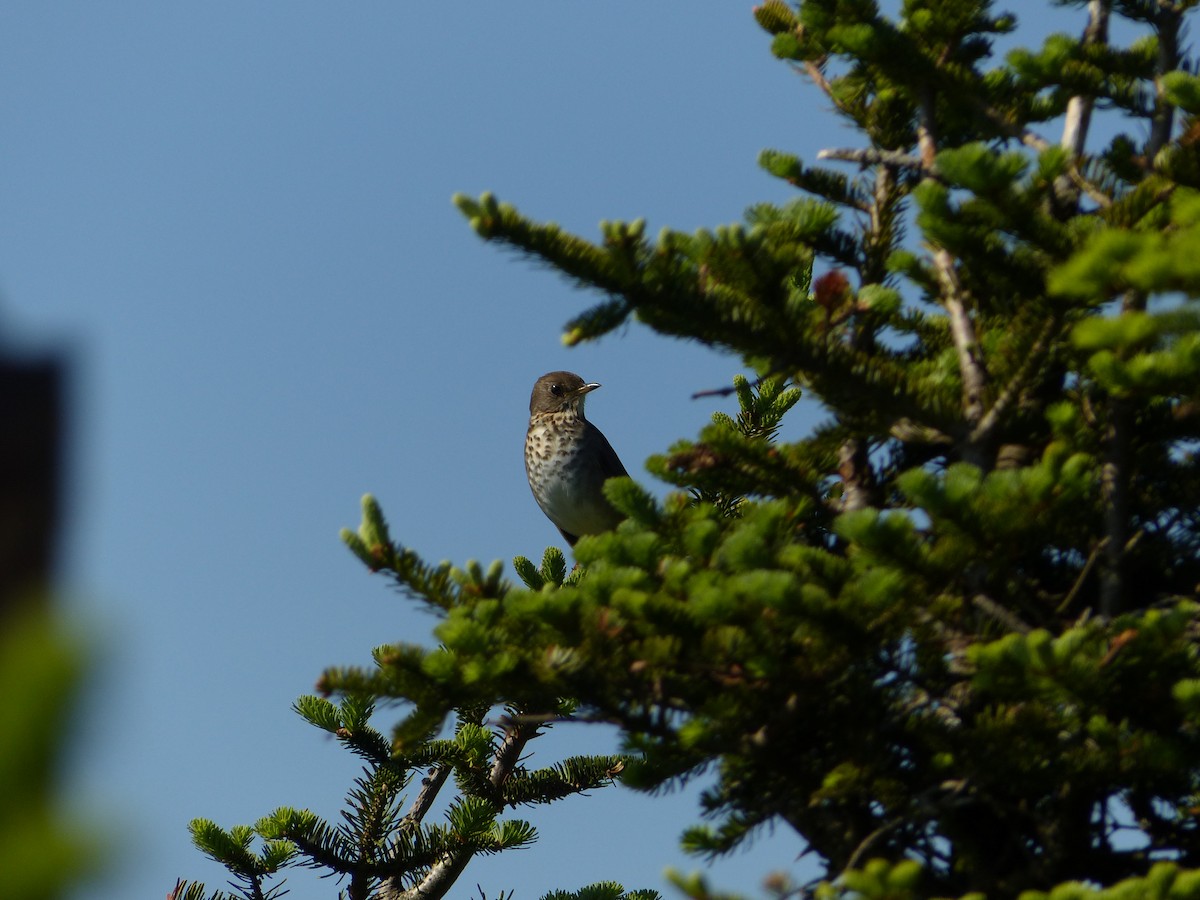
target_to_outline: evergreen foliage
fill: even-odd
[[[15,597],[0,591],[0,717],[6,729],[0,746],[0,874],[4,896],[24,900],[46,900],[66,896],[70,888],[97,868],[104,848],[91,823],[85,828],[78,817],[64,814],[58,781],[62,752],[66,746],[62,738],[85,671],[85,653],[48,609],[43,597]]]
[[[365,694],[347,694],[338,705],[314,695],[298,699],[295,710],[311,724],[333,735],[343,746],[364,760],[364,771],[348,794],[340,823],[332,824],[306,809],[280,808],[254,823],[225,829],[206,819],[193,819],[190,828],[195,845],[232,872],[236,893],[206,892],[202,885],[178,883],[173,900],[231,900],[236,897],[269,900],[286,894],[281,873],[291,867],[315,868],[338,877],[346,885],[339,895],[349,899],[370,897],[413,898],[444,895],[472,856],[525,847],[536,841],[536,830],[525,820],[499,818],[508,807],[544,804],[608,784],[625,766],[621,757],[574,757],[545,768],[529,770],[521,761],[525,746],[549,725],[531,720],[510,706],[496,728],[487,727],[488,706],[457,711],[453,736],[444,740],[431,737],[409,743],[390,739],[370,725],[374,704]],[[445,824],[430,824],[425,820],[452,775],[456,793],[444,812]],[[425,773],[411,803],[404,809],[406,794],[417,772]]]
[[[336,726],[354,696],[404,698],[414,705],[393,736],[354,743],[372,772],[394,767],[390,790],[426,761],[461,772],[462,818],[449,827],[483,851],[500,809],[530,796],[517,786],[490,793],[464,742],[432,741],[443,722],[480,729],[479,710],[510,703],[507,737],[561,716],[618,724],[631,754],[623,780],[648,789],[707,770],[718,775],[684,844],[702,856],[727,854],[768,822],[785,822],[828,869],[817,885],[774,885],[779,897],[1200,897],[1200,655],[1197,651],[1200,574],[1200,84],[1182,41],[1192,1],[1079,1],[1081,38],[1057,35],[996,60],[992,43],[1018,24],[983,0],[907,0],[894,20],[870,0],[767,0],[753,11],[776,56],[806,75],[860,140],[820,155],[847,170],[808,165],[786,151],[764,151],[759,164],[800,192],[790,203],[753,205],[741,224],[647,238],[644,222],[605,222],[596,243],[530,219],[491,195],[454,201],[479,235],[540,259],[604,298],[565,326],[568,344],[598,338],[630,320],[737,355],[755,376],[734,380],[740,410],[649,461],[649,472],[681,490],[660,501],[630,479],[610,480],[605,492],[628,520],[611,533],[580,539],[571,575],[560,552],[515,563],[524,590],[503,580],[501,568],[431,566],[393,540],[369,497],[360,531],[343,537],[360,559],[440,615],[436,649],[400,644],[377,649],[374,668],[326,671],[321,687],[343,698],[340,714],[312,709],[320,727]],[[823,407],[828,419],[803,440],[780,442],[777,427],[802,392]],[[583,775],[564,764],[528,783],[542,800],[616,771],[593,761]],[[381,851],[339,845],[328,830],[309,843],[345,869]],[[226,864],[262,866],[233,832],[221,833]],[[1125,47],[1110,41],[1111,18],[1136,37]],[[712,897],[702,880],[678,882],[691,897]],[[396,875],[388,856],[362,877]],[[266,841],[299,834],[271,826],[256,831]],[[509,738],[490,736],[493,761]],[[431,830],[420,847],[442,847]]]

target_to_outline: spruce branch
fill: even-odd
[[[502,787],[505,805],[542,804],[611,784],[615,776],[625,769],[626,762],[623,758],[615,756],[598,756],[594,757],[572,757],[552,766],[523,773],[520,779],[511,779]]]
[[[220,890],[209,893],[204,884],[177,879],[175,886],[166,896],[168,900],[244,900],[245,894],[240,897]],[[282,897],[285,891],[278,887],[263,894],[264,900],[274,900],[274,898]]]

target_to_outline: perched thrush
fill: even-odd
[[[530,420],[525,443],[525,464],[530,487],[539,506],[572,547],[581,535],[598,533],[613,529],[624,517],[605,499],[602,488],[607,479],[628,474],[606,437],[583,416],[586,395],[601,385],[587,382],[573,373],[559,371],[546,374],[535,382],[530,403]]]

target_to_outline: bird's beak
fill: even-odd
[[[601,387],[601,384],[597,383],[587,383],[580,387],[575,391],[573,393],[573,397],[582,397],[594,390]]]

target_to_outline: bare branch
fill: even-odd
[[[1100,578],[1100,613],[1112,617],[1120,613],[1124,607],[1124,568],[1126,536],[1128,529],[1129,487],[1131,460],[1131,432],[1133,425],[1133,415],[1128,399],[1115,397],[1110,404],[1110,422],[1106,438],[1106,455],[1101,470],[1101,489],[1105,504],[1104,522],[1105,536],[1104,543],[1105,565]]]
[[[439,862],[434,865],[419,884],[407,890],[403,890],[398,880],[392,880],[383,886],[381,895],[389,900],[436,900],[446,895],[473,856],[473,851],[461,849],[448,852]],[[509,725],[504,738],[494,757],[489,777],[491,785],[499,790],[515,769],[525,746],[538,732],[539,725],[526,725],[509,719]]]
[[[871,505],[874,480],[865,443],[852,438],[845,441],[839,449],[839,461],[838,472],[843,482],[843,492],[841,500],[841,512],[848,512],[866,508]]]
[[[921,92],[918,125],[918,148],[922,165],[925,169],[930,170],[934,168],[937,151],[937,136],[934,130],[934,99],[931,89],[927,87]]]
[[[819,64],[806,60],[801,63],[793,67],[798,71],[803,71],[826,96],[840,109],[841,105],[835,100],[830,83],[825,77]]]
[[[817,158],[850,162],[862,165],[882,165],[913,169],[927,174],[931,174],[925,167],[920,157],[898,151],[883,150],[876,148],[834,148],[821,150],[817,154]]]
[[[1056,613],[1061,614],[1068,609],[1078,594],[1107,544],[1108,538],[1104,538],[1093,547],[1083,567],[1069,591],[1056,609]]]
[[[963,412],[967,423],[975,426],[982,420],[987,383],[987,377],[973,325],[964,300],[965,295],[950,253],[943,248],[937,248],[934,253],[934,261],[944,293],[943,301],[950,320],[951,334],[957,351],[960,371],[963,382]]]
[[[967,788],[967,782],[962,780],[944,782],[925,791],[915,797],[914,808],[929,813],[940,814],[946,807],[959,805]],[[902,825],[914,823],[914,817],[899,815],[884,823],[866,836],[849,856],[842,870],[848,870],[856,868],[877,843],[890,832]]]
[[[856,868],[866,855],[878,842],[882,838],[906,822],[906,818],[898,816],[886,822],[867,835],[858,845],[851,854],[846,862],[845,869],[848,870]]]
[[[965,421],[974,430],[983,416],[987,384],[987,376],[972,321],[966,307],[966,297],[952,256],[945,248],[935,247],[932,254],[935,270],[942,290],[942,302],[949,319],[951,335],[956,349],[963,391],[963,413]],[[927,89],[920,98],[918,129],[918,146],[923,165],[932,170],[937,152],[937,138],[934,129],[934,97]],[[982,468],[988,467],[979,444],[969,441],[964,451],[964,459]]]
[[[419,825],[431,807],[437,795],[447,779],[451,771],[451,766],[443,764],[434,767],[422,782],[422,788],[401,823],[401,827],[407,827],[414,828]]]
[[[1003,625],[1014,633],[1027,634],[1033,631],[1031,627],[1010,610],[983,594],[976,594],[971,601],[974,607]]]
[[[1108,399],[1108,425],[1105,437],[1105,455],[1101,470],[1101,490],[1105,505],[1104,516],[1104,543],[1105,565],[1100,576],[1099,608],[1101,613],[1113,617],[1124,609],[1125,557],[1131,546],[1129,536],[1130,483],[1132,479],[1134,412],[1129,398],[1119,396]],[[1135,292],[1127,292],[1122,300],[1122,313],[1145,309],[1145,297]]]
[[[1127,397],[1112,397],[1110,401],[1105,458],[1101,471],[1101,487],[1105,505],[1104,525],[1105,531],[1104,551],[1105,564],[1100,577],[1099,611],[1108,616],[1115,616],[1125,608],[1125,561],[1129,546],[1130,487],[1133,476],[1134,409]],[[1180,59],[1179,42],[1183,11],[1173,5],[1158,3],[1152,20],[1158,40],[1158,55],[1155,68],[1156,103],[1145,151],[1146,160],[1153,167],[1157,155],[1169,142],[1174,120],[1174,108],[1165,98],[1163,77],[1178,67]],[[1122,312],[1139,311],[1145,308],[1146,297],[1130,291],[1122,299]]]
[[[996,110],[975,97],[976,109],[985,119],[1002,134],[1021,143],[1025,146],[1040,153],[1052,147],[1050,142],[1030,129],[1015,126]],[[1079,170],[1075,160],[1071,158],[1068,162],[1066,175],[1077,188],[1087,194],[1090,199],[1103,209],[1112,205],[1112,199],[1099,188],[1086,179]]]
[[[1158,154],[1169,142],[1174,122],[1175,108],[1165,98],[1164,76],[1178,68],[1180,63],[1180,50],[1179,43],[1182,26],[1182,11],[1173,4],[1159,3],[1152,21],[1157,35],[1158,51],[1155,67],[1155,108],[1151,123],[1151,130],[1144,155],[1149,164],[1153,165]]]
[[[733,395],[737,389],[733,386],[727,386],[721,388],[707,389],[695,392],[691,395],[690,399],[694,400],[709,397],[725,397]],[[765,378],[759,378],[754,380],[750,385],[754,388],[759,387],[763,382]]]
[[[1042,364],[1044,355],[1057,328],[1057,318],[1051,318],[1045,325],[1037,340],[1027,353],[1021,365],[1011,378],[1000,395],[980,420],[969,436],[969,440],[976,443],[984,443],[992,437],[999,423],[1000,417],[1016,402],[1023,397],[1031,376]]]
[[[888,432],[890,436],[905,443],[926,444],[935,445],[939,444],[948,445],[953,443],[953,439],[948,435],[932,426],[925,425],[907,417],[902,417],[892,424]]]
[[[510,719],[511,724],[506,732],[504,740],[495,755],[489,779],[493,787],[500,788],[515,769],[526,744],[538,733],[539,724],[524,724]]]
[[[1061,144],[1070,154],[1072,160],[1076,159],[1083,153],[1095,98],[1082,96],[1074,96],[1069,100],[1065,117]],[[1088,7],[1088,21],[1082,39],[1083,46],[1093,46],[1107,43],[1109,17],[1111,0],[1090,0]]]

